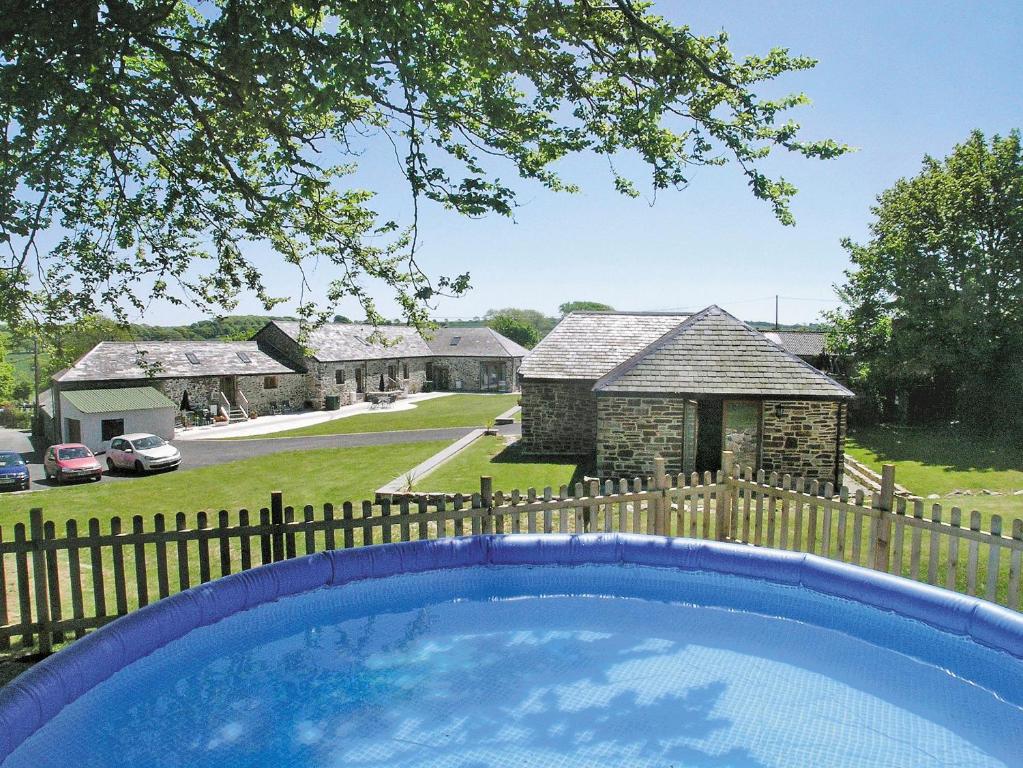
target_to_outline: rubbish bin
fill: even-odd
[[[340,407],[340,395],[327,395],[325,398],[325,410],[338,410]]]

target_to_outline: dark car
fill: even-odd
[[[30,486],[29,468],[19,453],[13,452],[0,452],[0,490],[27,490]]]

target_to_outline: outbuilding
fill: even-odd
[[[151,433],[168,440],[173,439],[176,404],[153,387],[140,387],[72,390],[59,392],[61,421],[57,427],[60,431],[55,442],[72,442],[84,444],[95,452],[106,451],[111,439],[124,433]]]
[[[738,466],[839,484],[842,476],[847,402],[853,395],[847,388],[719,307],[713,306],[690,316],[661,314],[589,313],[568,317],[526,357],[521,368],[523,399],[522,424],[524,447],[536,454],[557,453],[593,456],[600,477],[615,478],[650,475],[657,455],[665,459],[670,472],[714,471],[719,468],[722,449],[734,452]]]

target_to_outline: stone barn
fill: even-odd
[[[565,318],[524,360],[520,370],[523,399],[522,426],[524,448],[534,454],[592,456],[601,478],[643,476],[652,472],[654,456],[663,456],[670,472],[714,471],[720,468],[721,450],[733,450],[739,465],[840,484],[844,454],[846,403],[853,395],[848,389],[720,308],[713,306],[691,316],[661,313],[574,313]]]

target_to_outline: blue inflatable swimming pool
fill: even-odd
[[[283,562],[228,577],[151,605],[78,641],[0,690],[0,755],[4,768],[51,766],[418,766],[456,768],[491,766],[921,766],[1013,766],[1023,759],[1023,616],[981,601],[813,556],[731,545],[630,535],[516,536],[451,539],[338,551]]]

